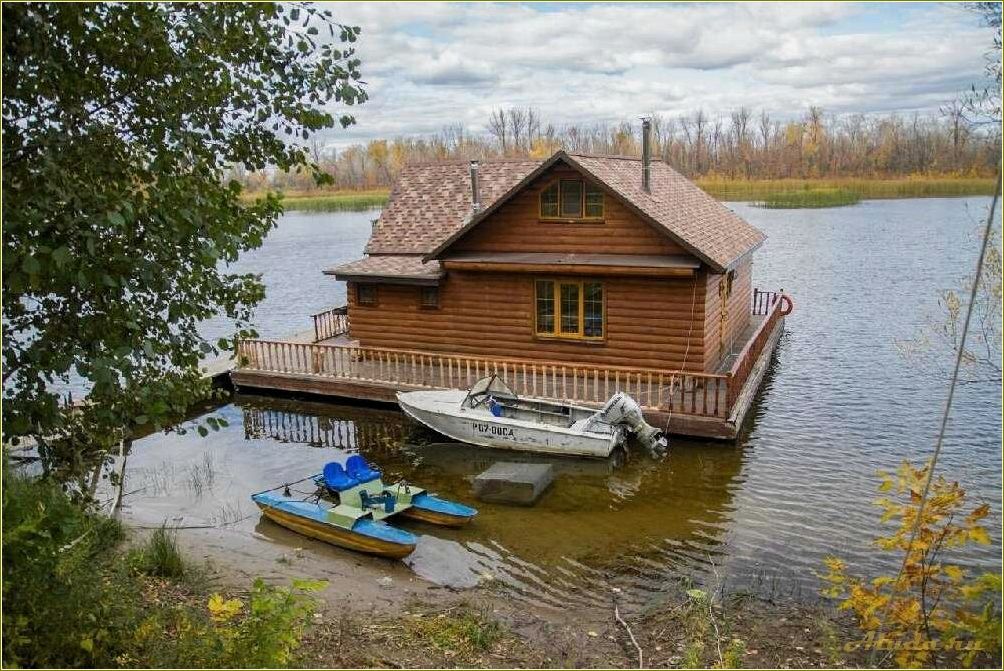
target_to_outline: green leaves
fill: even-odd
[[[58,269],[63,269],[67,262],[71,256],[71,253],[68,247],[64,245],[54,250],[51,256]]]
[[[308,4],[25,3],[4,5],[3,211],[4,439],[28,429],[48,444],[46,452],[70,469],[79,467],[80,457],[112,446],[137,423],[170,426],[181,420],[188,405],[211,397],[211,387],[197,372],[201,356],[218,353],[199,333],[199,323],[221,313],[234,320],[236,332],[247,331],[253,307],[265,294],[258,277],[226,273],[226,263],[261,244],[282,211],[277,197],[243,203],[239,185],[224,180],[223,166],[302,168],[319,180],[330,179],[309,162],[305,142],[318,130],[336,124],[324,107],[337,99],[340,108],[366,101],[352,48],[333,55],[330,45],[316,45],[315,37],[324,25],[348,44],[359,30],[334,23],[330,13]],[[55,387],[72,382],[86,388],[89,402],[71,414],[63,412]],[[233,346],[231,338],[214,341],[222,350]]]

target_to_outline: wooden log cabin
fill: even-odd
[[[302,369],[287,363],[298,357],[273,347],[245,344],[243,351],[251,365],[243,364],[234,380],[247,386],[275,386],[294,391],[330,390],[371,399],[389,396],[377,387],[462,386],[486,370],[506,372],[519,391],[600,403],[616,388],[624,388],[679,433],[733,438],[764,371],[753,367],[774,349],[788,298],[752,289],[752,257],[766,236],[660,160],[649,160],[647,126],[643,126],[643,158],[556,153],[545,160],[452,161],[409,165],[402,170],[366,245],[364,258],[323,271],[347,283],[347,306],[314,316],[316,344],[354,348],[348,359],[336,352],[304,353]],[[352,383],[261,382],[264,367],[281,376],[321,370],[316,377],[352,378]],[[557,384],[557,365],[562,367],[562,385]]]

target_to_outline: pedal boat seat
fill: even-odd
[[[323,477],[325,486],[336,492],[341,492],[354,487],[360,483],[346,471],[339,462],[331,462],[326,464],[323,470]]]
[[[354,455],[349,457],[346,463],[346,469],[348,476],[354,480],[359,484],[367,483],[380,478],[382,473],[371,468],[364,458],[360,455]]]

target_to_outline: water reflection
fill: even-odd
[[[251,492],[316,473],[328,460],[342,460],[356,451],[383,470],[386,480],[406,479],[454,500],[472,502],[472,478],[498,460],[546,461],[554,466],[556,481],[533,508],[475,502],[481,513],[470,527],[454,530],[401,521],[421,538],[407,565],[419,576],[451,587],[469,587],[487,580],[515,596],[553,605],[604,602],[610,598],[603,586],[620,588],[624,604],[642,606],[671,582],[707,569],[709,557],[719,557],[734,487],[743,467],[743,451],[729,447],[677,441],[671,456],[657,462],[637,452],[625,463],[523,455],[449,443],[393,410],[240,395],[220,412],[231,424],[208,440],[171,434],[140,441],[129,458],[126,488],[136,491],[125,510],[134,522],[219,526],[248,531],[250,544],[257,538],[298,548],[322,545],[261,520],[247,497]],[[307,496],[313,487],[308,481],[292,485],[292,491]]]

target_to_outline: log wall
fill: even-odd
[[[603,220],[574,222],[541,220],[539,216],[539,195],[541,190],[556,179],[585,179],[581,174],[562,164],[547,171],[450,247],[450,251],[634,254],[640,255],[685,254],[684,250],[650,225],[640,219],[609,192],[605,196]]]
[[[704,307],[703,351],[707,353],[705,360],[705,372],[710,372],[716,369],[726,355],[741,348],[744,344],[740,337],[749,324],[752,293],[752,255],[747,255],[736,267],[731,293],[727,299],[723,300],[719,292],[719,285],[725,281],[726,274],[708,274]],[[723,306],[724,308],[724,332],[723,329]]]
[[[613,277],[595,278],[604,284],[606,307],[606,339],[600,343],[538,337],[533,333],[534,275],[451,271],[440,287],[440,308],[432,309],[420,307],[420,287],[401,285],[379,285],[377,306],[357,305],[355,288],[349,286],[350,335],[364,347],[400,348],[444,353],[655,368],[705,371],[704,350],[706,345],[704,312],[706,275],[702,270],[689,278],[647,278]]]

